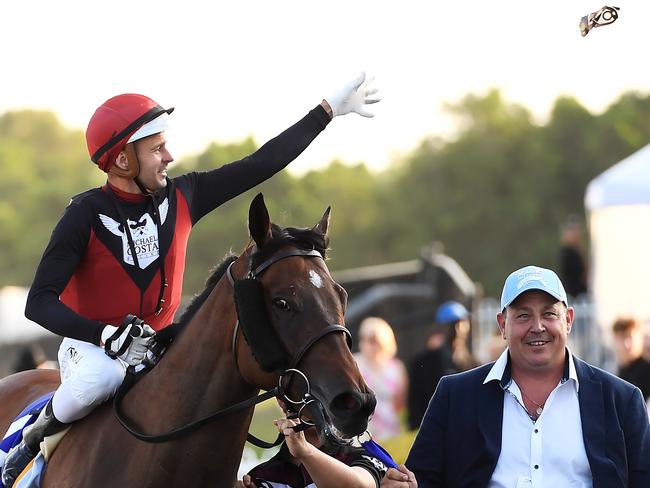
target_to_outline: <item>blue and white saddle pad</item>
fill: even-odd
[[[23,429],[34,422],[41,411],[55,392],[50,392],[36,400],[26,407],[16,418],[9,428],[3,439],[0,443],[0,472],[1,474],[5,459],[10,449],[21,442]],[[40,486],[40,478],[45,466],[45,460],[40,452],[35,459],[33,467],[28,475],[22,477],[13,488],[35,488]],[[0,481],[0,488],[6,488]]]

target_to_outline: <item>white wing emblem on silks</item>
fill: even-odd
[[[169,206],[169,202],[168,198],[164,198],[166,199],[159,205],[159,211],[161,226],[165,223],[168,212]]]
[[[110,217],[99,213],[99,217],[102,223],[104,224],[105,228],[115,235],[119,237],[123,237],[123,231],[120,231],[119,228],[121,224]]]
[[[138,220],[127,219],[128,229],[131,235],[139,266],[142,270],[146,268],[159,257],[159,245],[158,230],[154,221],[148,213],[144,213]],[[99,214],[99,218],[106,229],[116,236],[120,237],[122,242],[123,260],[126,264],[135,265],[129,244],[128,237],[122,225],[111,217],[103,214]],[[169,202],[167,198],[159,205],[159,212],[161,221],[161,225],[165,222],[168,212],[169,206]]]

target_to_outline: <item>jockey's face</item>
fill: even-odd
[[[167,168],[168,164],[172,162],[173,158],[167,148],[167,139],[164,132],[152,135],[135,142],[135,148],[140,166],[140,172],[138,176],[144,187],[153,192],[166,187]]]

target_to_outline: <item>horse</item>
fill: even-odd
[[[251,238],[241,254],[224,262],[208,281],[205,290],[195,298],[179,321],[181,330],[152,369],[137,381],[121,399],[121,413],[144,438],[173,430],[215,410],[223,410],[256,397],[261,390],[272,391],[279,383],[286,398],[302,406],[299,413],[303,423],[314,423],[321,438],[340,443],[364,432],[375,405],[374,395],[364,381],[350,352],[349,333],[343,324],[347,297],[345,290],[333,280],[325,263],[330,215],[329,207],[314,228],[283,228],[271,222],[262,194],[256,195],[249,208],[249,233]],[[252,402],[245,408],[225,415],[165,442],[143,442],[121,427],[107,402],[73,425],[50,459],[42,480],[42,488],[103,487],[233,487],[253,412]],[[0,428],[5,430],[24,406],[59,384],[53,371],[38,370],[16,374],[0,381]]]

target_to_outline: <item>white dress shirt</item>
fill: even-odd
[[[592,488],[593,482],[584,444],[578,395],[579,384],[572,355],[567,348],[568,359],[562,379],[549,396],[538,419],[533,421],[524,407],[521,391],[510,375],[509,355],[507,348],[497,360],[484,380],[484,384],[491,381],[499,382],[504,391],[504,406],[502,428],[502,439],[500,455],[488,488]]]

